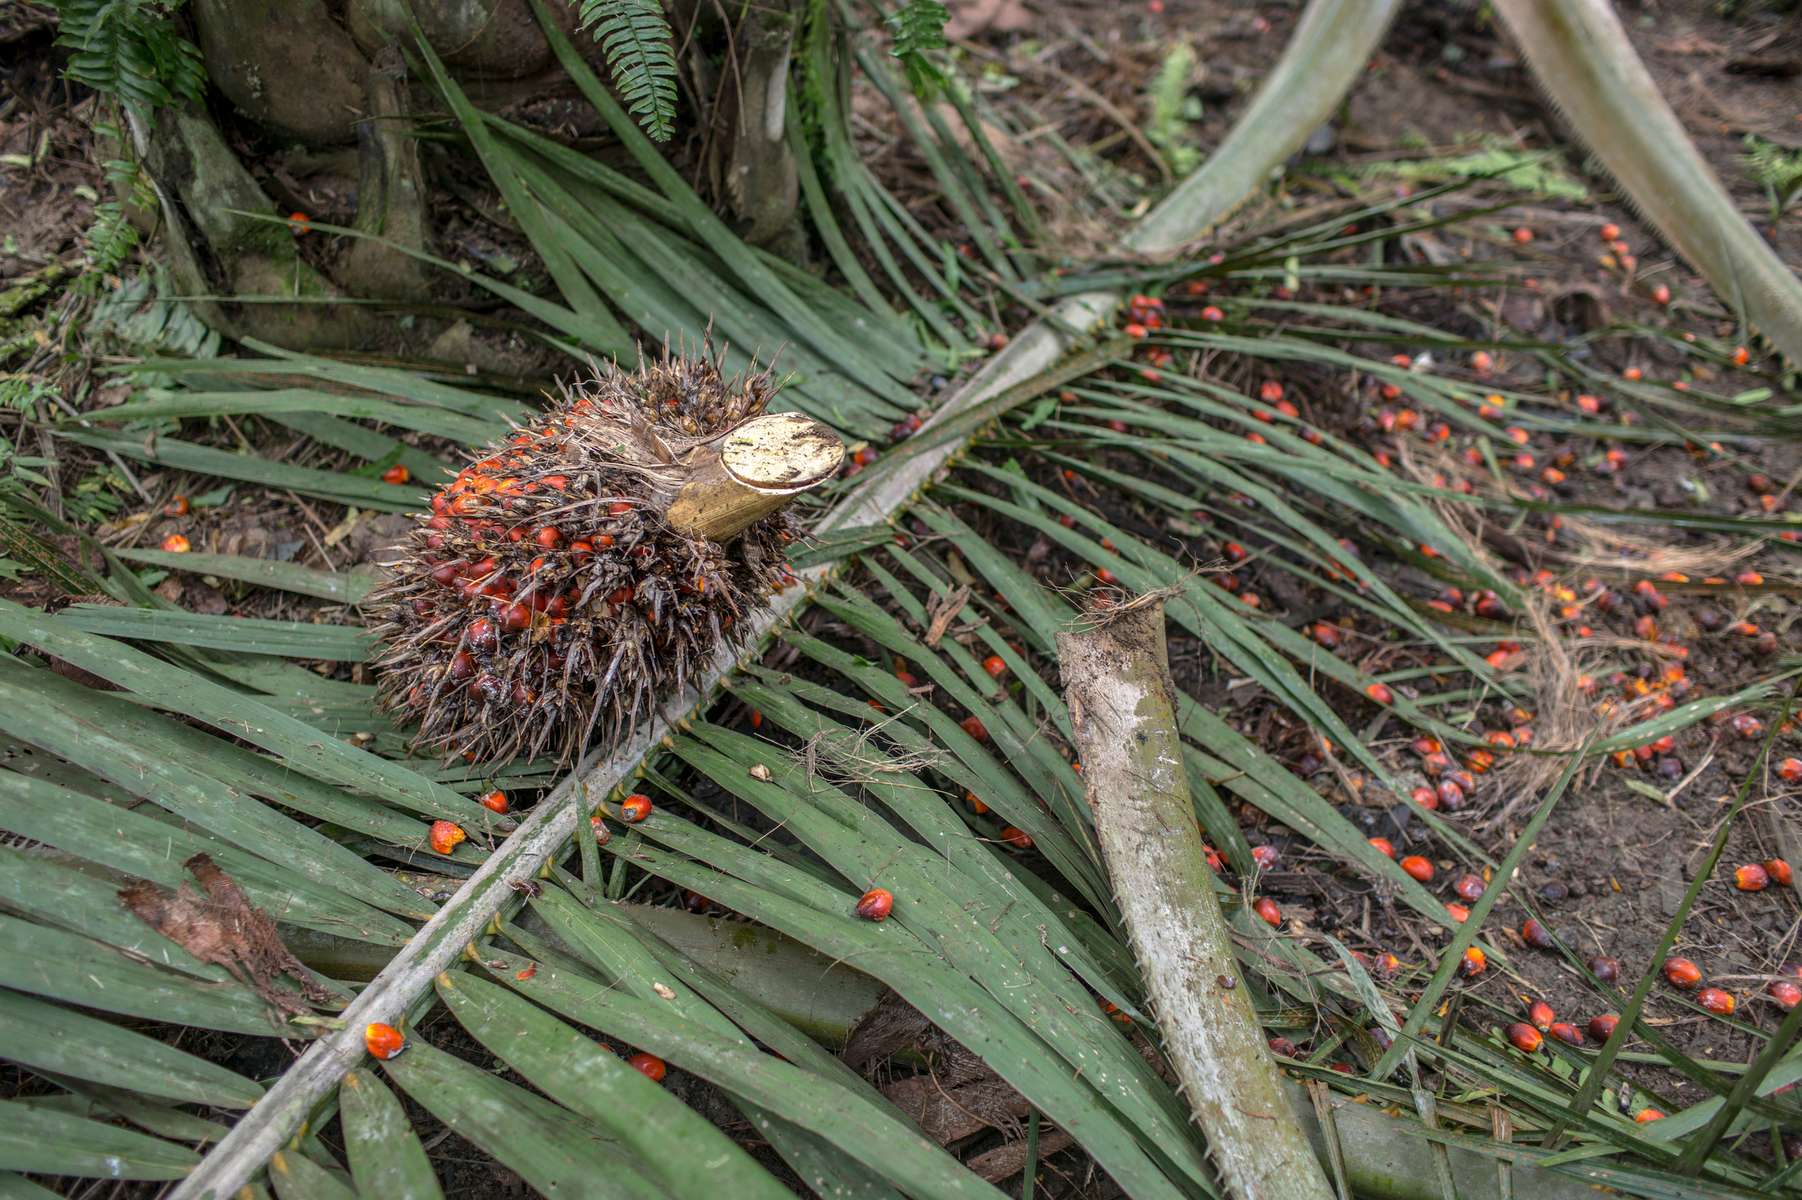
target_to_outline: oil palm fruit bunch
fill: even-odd
[[[543,415],[483,452],[434,497],[368,604],[381,645],[377,659],[382,705],[417,730],[416,747],[487,764],[546,754],[567,762],[595,740],[616,746],[660,698],[679,690],[745,629],[747,611],[791,578],[784,552],[797,530],[784,506],[795,496],[835,476],[844,448],[832,431],[800,414],[766,412],[776,389],[767,370],[726,379],[711,348],[699,356],[665,355],[630,372],[611,365],[563,394]]]

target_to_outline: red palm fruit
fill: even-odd
[[[466,840],[467,836],[464,830],[458,825],[447,820],[437,820],[431,825],[428,836],[428,843],[433,851],[441,855],[450,855],[456,846]]]
[[[1612,984],[1619,979],[1620,965],[1617,959],[1605,956],[1595,956],[1588,961],[1589,970],[1604,984]]]
[[[1467,978],[1472,978],[1484,972],[1487,966],[1486,954],[1478,947],[1473,946],[1466,949],[1462,957],[1458,970],[1459,976]]]
[[[1463,905],[1455,902],[1446,902],[1444,906],[1448,917],[1456,923],[1462,924],[1468,921],[1470,914],[1469,909]]]
[[[405,465],[397,464],[384,471],[381,477],[384,482],[393,485],[403,485],[409,482],[411,477],[409,469]]]
[[[1379,837],[1368,838],[1369,844],[1384,856],[1393,860],[1396,856],[1396,852],[1392,843],[1387,839]]]
[[[1773,858],[1765,861],[1763,867],[1770,880],[1780,886],[1789,887],[1793,885],[1793,875],[1790,865],[1787,861],[1781,858]]]
[[[1274,901],[1267,897],[1259,897],[1254,903],[1252,907],[1257,916],[1273,927],[1281,925],[1283,918],[1280,908]]]
[[[1535,1053],[1541,1048],[1543,1041],[1540,1031],[1526,1023],[1515,1023],[1508,1026],[1506,1033],[1511,1044],[1524,1053]]]
[[[1658,1109],[1649,1107],[1639,1111],[1634,1117],[1635,1123],[1644,1124],[1663,1119],[1666,1115]]]
[[[988,737],[986,729],[980,719],[973,715],[962,719],[960,725],[964,732],[980,742],[987,741]]]
[[[1802,782],[1802,760],[1794,757],[1786,757],[1777,764],[1776,771],[1779,778],[1787,782]]]
[[[371,1056],[381,1060],[393,1059],[405,1050],[407,1042],[403,1034],[392,1026],[382,1023],[369,1023],[365,1029],[365,1045]]]
[[[381,704],[414,732],[420,748],[483,763],[542,756],[568,761],[594,740],[616,745],[696,663],[711,660],[725,642],[737,644],[755,623],[743,619],[787,578],[786,548],[797,526],[778,508],[733,531],[677,500],[685,480],[645,470],[647,461],[716,464],[723,434],[761,418],[760,428],[797,438],[803,423],[765,415],[776,388],[768,373],[727,379],[711,356],[667,357],[630,371],[607,367],[477,461],[431,499],[432,519],[418,523],[400,560],[366,603],[382,646],[377,663]],[[500,686],[476,691],[431,686],[458,652],[475,657],[471,675],[492,675]],[[452,594],[426,615],[411,603],[435,584]],[[819,482],[835,476],[839,447],[829,436],[817,444],[830,462]],[[529,582],[519,602],[546,614],[543,622],[508,607]],[[633,553],[596,552],[614,541]],[[451,564],[477,563],[466,573]]]
[[[1560,1041],[1572,1046],[1583,1046],[1585,1042],[1584,1036],[1575,1025],[1568,1022],[1552,1022],[1547,1031],[1550,1035]]]
[[[964,799],[974,813],[979,815],[989,812],[989,808],[973,791],[965,790]]]
[[[983,660],[983,667],[987,674],[994,678],[998,678],[1007,672],[1008,668],[1004,659],[998,655],[991,655]]]
[[[1259,869],[1267,871],[1273,868],[1278,861],[1280,856],[1278,850],[1273,846],[1266,844],[1252,847],[1251,856]]]
[[[1486,886],[1481,877],[1472,873],[1467,873],[1459,878],[1454,885],[1454,890],[1459,897],[1467,902],[1474,903],[1485,893]]]
[[[1770,876],[1764,867],[1758,864],[1746,864],[1736,868],[1734,875],[1735,886],[1741,891],[1754,892],[1764,890],[1771,882]]]
[[[892,913],[894,905],[894,896],[886,889],[874,886],[863,894],[856,905],[854,911],[856,915],[867,920],[878,921],[884,920]]]
[[[1008,845],[1021,850],[1030,849],[1033,845],[1033,839],[1024,831],[1010,825],[1003,827],[999,834],[1000,840]]]
[[[1682,990],[1693,990],[1699,985],[1702,978],[1702,971],[1693,961],[1682,957],[1673,957],[1666,960],[1663,969],[1664,976],[1671,985]]]
[[[1299,1053],[1298,1048],[1294,1042],[1286,1037],[1276,1036],[1268,1039],[1268,1046],[1271,1052],[1282,1057],[1294,1058]]]
[[[1375,682],[1365,688],[1365,695],[1378,704],[1387,705],[1393,703],[1393,694],[1391,690],[1385,683]]]
[[[1410,855],[1400,860],[1400,866],[1405,872],[1418,881],[1427,882],[1433,878],[1435,871],[1434,867],[1430,860],[1423,856],[1417,855]]]
[[[509,810],[509,801],[506,793],[502,790],[496,790],[488,791],[479,798],[479,802],[486,808],[498,814],[506,814]]]
[[[611,840],[612,834],[603,817],[598,814],[594,814],[589,817],[592,834],[597,845],[605,845]]]
[[[162,540],[159,547],[166,553],[188,553],[191,549],[191,542],[186,536],[179,534],[171,534]]]
[[[662,1082],[667,1072],[667,1067],[663,1060],[646,1052],[638,1052],[631,1055],[626,1061],[627,1065],[642,1074],[653,1082]]]
[[[1619,1022],[1618,1016],[1610,1013],[1596,1015],[1588,1022],[1587,1029],[1589,1037],[1597,1041],[1604,1041],[1612,1035]]]
[[[1787,1011],[1796,1007],[1802,1000],[1802,986],[1789,980],[1780,979],[1771,982],[1767,987],[1767,994],[1781,1007]]]
[[[619,820],[629,824],[634,824],[644,821],[652,812],[654,807],[652,799],[643,793],[635,793],[628,795],[619,805]]]
[[[1439,807],[1439,803],[1436,791],[1432,788],[1421,786],[1411,790],[1410,799],[1415,803],[1423,808],[1430,810],[1435,810]]]
[[[1555,944],[1551,934],[1540,921],[1534,918],[1528,918],[1520,928],[1520,935],[1526,944],[1537,949],[1551,949]]]
[[[1528,1019],[1533,1026],[1543,1032],[1548,1031],[1556,1019],[1556,1014],[1550,1005],[1541,1000],[1533,1002],[1528,1009]]]
[[[1717,987],[1707,987],[1697,993],[1696,1000],[1699,1005],[1711,1013],[1722,1016],[1730,1016],[1736,1008],[1736,998],[1730,993]]]

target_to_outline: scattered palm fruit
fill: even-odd
[[[999,835],[1001,841],[1017,849],[1029,849],[1034,845],[1031,836],[1024,831],[1010,825],[1003,827]]]
[[[1802,760],[1794,757],[1787,757],[1778,763],[1776,770],[1778,777],[1787,782],[1802,782]]]
[[[1595,956],[1588,961],[1589,969],[1601,983],[1612,984],[1619,979],[1620,965],[1617,959],[1606,956]]]
[[[1272,1053],[1285,1057],[1294,1058],[1298,1053],[1298,1048],[1294,1042],[1286,1037],[1280,1036],[1268,1038],[1268,1046]]]
[[[695,676],[724,643],[743,637],[752,607],[793,579],[783,555],[796,530],[771,488],[719,483],[722,456],[766,448],[803,487],[835,477],[844,449],[826,429],[795,414],[764,415],[776,389],[767,372],[726,379],[712,357],[665,357],[632,372],[609,367],[486,451],[436,494],[410,536],[405,554],[367,602],[382,649],[377,661],[383,707],[416,727],[418,745],[483,763],[544,754],[568,761],[594,737],[614,745],[651,711],[658,698]],[[730,512],[718,501],[731,486],[754,500]]]
[[[626,1061],[628,1066],[638,1071],[653,1082],[661,1082],[666,1075],[667,1067],[663,1060],[654,1055],[644,1052],[638,1052],[631,1055]]]
[[[1386,684],[1379,682],[1374,682],[1364,690],[1367,697],[1379,704],[1387,705],[1393,702],[1393,694],[1391,690]]]
[[[1734,875],[1735,886],[1741,891],[1754,892],[1764,890],[1771,882],[1770,876],[1764,867],[1758,864],[1745,864],[1736,869]]]
[[[1604,1041],[1611,1036],[1618,1024],[1619,1018],[1615,1014],[1605,1013],[1593,1017],[1588,1023],[1587,1030],[1590,1037],[1598,1041]]]
[[[1551,949],[1555,944],[1551,934],[1540,921],[1534,918],[1527,918],[1520,928],[1520,935],[1526,944],[1537,949]]]
[[[1281,857],[1275,846],[1263,844],[1251,848],[1251,856],[1259,869],[1267,871],[1273,869]]]
[[[1780,886],[1787,887],[1793,886],[1793,873],[1789,863],[1781,858],[1773,858],[1765,861],[1763,867],[1770,880]]]
[[[1486,970],[1487,964],[1486,954],[1478,947],[1473,946],[1466,949],[1460,962],[1458,973],[1461,977],[1470,978],[1480,974]]]
[[[1549,1030],[1556,1019],[1556,1013],[1549,1004],[1542,1000],[1532,1002],[1528,1009],[1528,1019],[1533,1026],[1543,1032]]]
[[[625,798],[620,804],[619,813],[620,820],[629,824],[635,824],[643,821],[650,815],[654,807],[652,799],[643,793],[633,793]]]
[[[441,855],[450,855],[456,846],[466,840],[467,836],[464,830],[458,825],[447,820],[437,820],[431,825],[428,837],[428,843],[433,851]]]
[[[191,502],[186,495],[177,494],[173,496],[170,502],[163,507],[163,514],[167,516],[187,516],[191,510]]]
[[[1444,907],[1449,918],[1455,922],[1461,924],[1468,921],[1470,914],[1469,909],[1463,905],[1455,902],[1446,902]]]
[[[1681,957],[1673,957],[1666,960],[1663,970],[1666,979],[1673,986],[1683,990],[1693,990],[1698,986],[1702,978],[1701,969],[1691,960]]]
[[[186,536],[179,534],[171,534],[162,540],[160,547],[164,552],[173,553],[188,553],[191,549],[191,543]]]
[[[1598,231],[1601,240],[1610,243],[1620,239],[1621,233],[1619,226],[1613,223],[1605,223]]]
[[[1802,1001],[1802,986],[1789,980],[1775,980],[1768,985],[1766,990],[1771,999],[1786,1011],[1793,1009]]]
[[[1543,1041],[1540,1031],[1531,1025],[1524,1023],[1515,1023],[1508,1026],[1506,1033],[1511,1045],[1525,1053],[1535,1053],[1541,1048]]]
[[[1585,1038],[1575,1025],[1568,1022],[1553,1022],[1549,1027],[1547,1032],[1553,1037],[1560,1041],[1572,1046],[1584,1046]]]
[[[885,920],[892,913],[894,902],[893,894],[884,888],[876,887],[867,891],[860,898],[854,910],[857,916],[873,921]]]
[[[403,485],[409,482],[411,478],[410,470],[406,466],[399,464],[395,464],[384,471],[381,477],[384,482],[393,485]]]
[[[1368,843],[1380,853],[1392,860],[1396,858],[1396,852],[1392,843],[1387,839],[1379,837],[1368,838]]]
[[[1658,1109],[1649,1107],[1639,1111],[1634,1117],[1635,1123],[1644,1124],[1663,1119],[1666,1115]]]
[[[1401,869],[1416,880],[1424,883],[1429,881],[1433,878],[1435,871],[1434,867],[1430,860],[1421,855],[1411,855],[1403,858],[1400,862]]]
[[[392,1026],[382,1023],[369,1023],[365,1029],[365,1045],[371,1056],[381,1060],[387,1060],[396,1057],[406,1048],[407,1042],[403,1034]]]
[[[1254,911],[1259,918],[1274,927],[1281,925],[1283,918],[1280,908],[1274,901],[1267,897],[1259,897],[1252,906]]]
[[[997,678],[1006,673],[1008,669],[1005,661],[1000,655],[991,655],[983,660],[983,667],[986,673],[992,677]]]
[[[1481,877],[1471,873],[1467,873],[1459,878],[1454,885],[1454,890],[1460,898],[1468,902],[1475,903],[1484,893],[1487,887]]]
[[[482,806],[498,814],[506,814],[509,810],[509,801],[505,792],[497,789],[484,794],[478,799]]]
[[[1707,987],[1697,993],[1696,1000],[1699,1005],[1708,1011],[1721,1016],[1731,1015],[1736,1007],[1736,999],[1731,993],[1716,987]]]

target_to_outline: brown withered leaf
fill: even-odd
[[[989,1182],[998,1184],[1022,1172],[1025,1166],[1028,1143],[1023,1139],[1017,1139],[976,1156],[966,1163],[970,1170]],[[1041,1134],[1038,1145],[1038,1153],[1040,1160],[1069,1147],[1074,1143],[1071,1136],[1059,1130],[1049,1130]]]
[[[989,1128],[1014,1131],[1031,1109],[1030,1102],[997,1075],[952,1086],[929,1074],[906,1077],[881,1086],[882,1094],[917,1123],[928,1136],[944,1147]]]
[[[120,890],[119,898],[131,912],[202,961],[218,965],[276,1009],[293,1016],[310,1012],[309,1004],[336,1006],[334,993],[313,980],[302,963],[284,945],[273,920],[250,902],[240,886],[203,852],[188,859],[183,865],[199,884],[199,891],[184,881],[176,892],[169,892],[149,880],[140,880]],[[299,989],[277,982],[285,976],[299,984]]]

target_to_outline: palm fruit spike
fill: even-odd
[[[715,358],[667,354],[633,372],[610,367],[483,454],[437,494],[367,604],[383,646],[376,660],[383,706],[417,729],[416,746],[484,764],[547,754],[568,762],[598,733],[608,747],[617,745],[660,698],[679,690],[745,631],[747,611],[790,578],[783,549],[795,533],[784,504],[837,474],[844,448],[832,431],[800,414],[764,412],[776,389],[766,371],[725,380]]]

